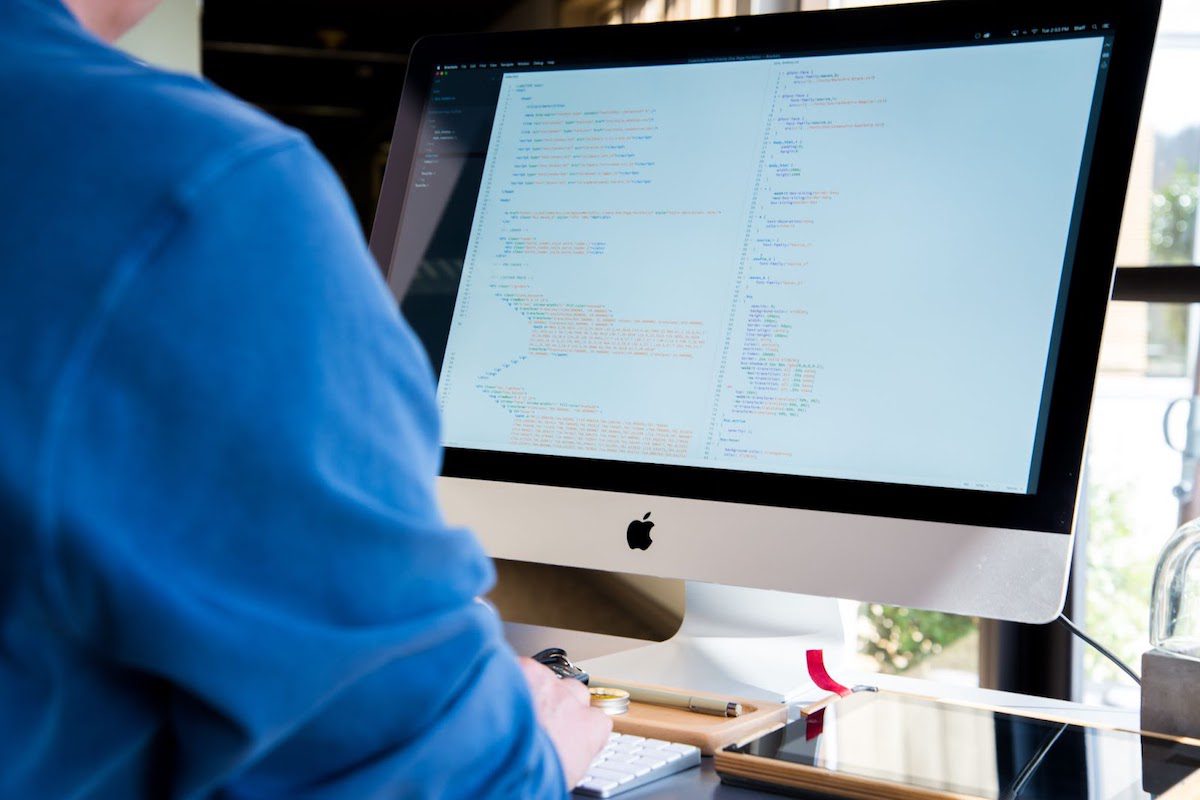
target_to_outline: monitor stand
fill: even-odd
[[[835,677],[837,666],[853,648],[852,641],[855,631],[850,605],[834,599],[772,591],[690,582],[686,583],[686,610],[680,629],[670,640],[590,660],[580,664],[592,675],[617,682],[625,680],[777,702],[792,702],[813,694],[814,688],[807,671],[806,650],[827,649],[826,660]]]

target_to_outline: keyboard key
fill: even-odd
[[[651,743],[647,742],[645,748],[647,751],[667,749],[674,743],[668,742],[657,742]]]
[[[610,798],[681,771],[698,766],[700,759],[699,749],[689,745],[614,733],[589,767],[586,776],[575,789],[577,795]]]
[[[609,756],[606,760],[606,763],[631,763],[641,757],[641,752],[627,752],[617,751]]]
[[[588,778],[599,778],[615,782],[619,784],[626,783],[634,779],[635,775],[633,773],[613,771],[602,767],[598,767],[588,771]]]
[[[579,784],[577,788],[590,790],[597,792],[602,792],[617,788],[620,785],[616,782],[593,777],[588,777]]]
[[[611,760],[600,769],[626,775],[636,776],[638,772],[637,768],[631,766],[631,765],[617,761]]]

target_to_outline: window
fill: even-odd
[[[1160,547],[1181,520],[1180,500],[1173,491],[1188,479],[1182,457],[1170,445],[1184,446],[1189,402],[1180,402],[1164,423],[1171,401],[1195,396],[1199,317],[1196,306],[1183,303],[1114,302],[1110,306],[1094,402],[1088,455],[1083,568],[1076,571],[1076,588],[1083,607],[1077,610],[1091,633],[1134,666],[1148,644],[1148,609],[1151,578]],[[1200,7],[1188,0],[1165,0],[1150,74],[1117,257],[1118,267],[1193,266],[1200,262],[1197,241],[1197,176],[1200,172],[1200,95],[1195,88],[1200,69]],[[1100,656],[1087,651],[1083,656],[1082,699],[1136,707],[1137,689]],[[1195,516],[1198,508],[1193,502],[1183,516]]]

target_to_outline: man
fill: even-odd
[[[580,687],[510,653],[488,608],[474,601],[493,581],[492,567],[469,533],[444,527],[434,501],[439,455],[430,368],[376,273],[337,179],[304,138],[196,79],[151,70],[106,46],[155,5],[148,0],[0,0],[0,520],[0,798],[266,797],[559,797],[578,779],[610,729]]]

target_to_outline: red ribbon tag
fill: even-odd
[[[833,692],[843,697],[850,695],[853,691],[834,680],[829,674],[825,666],[822,649],[807,650],[806,658],[809,675],[815,685],[824,690]]]
[[[821,708],[806,717],[806,741],[811,741],[819,737],[823,732],[823,717],[825,709]]]

